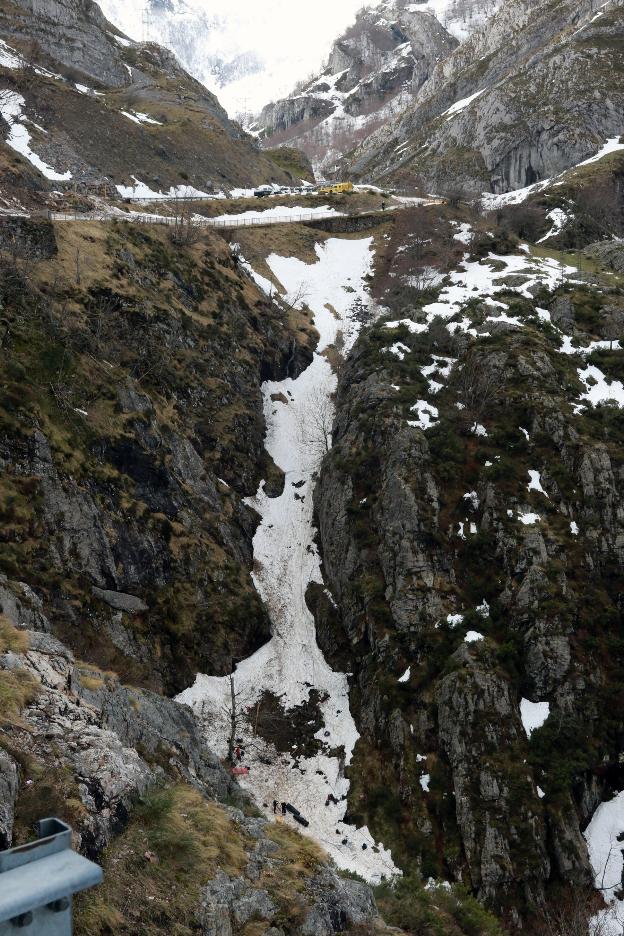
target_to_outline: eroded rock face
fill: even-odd
[[[0,748],[0,850],[10,848],[12,844],[12,834],[15,802],[17,797],[18,787],[18,772],[16,763],[7,752]]]
[[[84,74],[113,87],[123,87],[129,84],[129,76],[124,66],[121,51],[122,45],[116,41],[115,30],[106,20],[97,4],[88,0],[18,0],[18,5],[34,15],[28,19],[30,35],[24,38],[36,39],[47,53],[65,65],[77,69]],[[21,25],[24,30],[26,24],[16,23],[16,36]]]
[[[352,673],[352,701],[361,738],[351,770],[351,813],[384,833],[396,859],[417,866],[424,875],[461,880],[486,904],[517,924],[563,880],[581,889],[591,886],[592,874],[582,833],[598,801],[619,777],[619,715],[610,723],[620,655],[613,628],[620,615],[617,588],[622,565],[621,465],[618,428],[603,436],[600,414],[589,414],[581,426],[572,412],[577,377],[574,364],[563,363],[557,342],[546,345],[528,324],[478,337],[437,348],[433,334],[401,331],[402,360],[390,352],[398,334],[382,324],[361,336],[339,380],[333,451],[326,457],[314,496],[328,597],[309,590],[322,647],[334,665]],[[452,366],[435,398],[437,424],[422,432],[402,399],[426,394],[420,376],[438,353]],[[466,373],[473,367],[498,385],[496,400],[488,410],[486,436],[474,436],[464,414]],[[583,341],[578,298],[563,289],[547,303],[562,327]],[[530,736],[523,722],[521,702],[549,702],[546,724]]]
[[[25,630],[28,648],[23,653],[9,652],[0,657],[0,669],[18,676],[22,673],[33,680],[33,699],[8,734],[11,745],[43,764],[63,765],[73,777],[84,810],[76,831],[81,850],[96,856],[125,825],[137,798],[169,776],[181,776],[210,798],[223,799],[236,795],[236,786],[200,734],[191,709],[151,692],[122,686],[117,678],[75,662],[72,652],[51,634]],[[13,759],[0,747],[0,834],[10,843],[13,820],[13,804],[18,795],[18,769]],[[28,783],[41,783],[38,775]]]
[[[590,0],[558,4],[534,3],[529,0],[512,0],[440,64],[416,95],[414,106],[362,143],[345,168],[370,178],[399,181],[416,177],[427,191],[450,191],[461,177],[461,187],[468,192],[505,192],[548,179],[595,154],[607,139],[620,133],[620,91],[597,64],[607,56],[619,70],[618,44],[621,33],[620,12],[615,4],[606,18],[594,20],[595,8]]]
[[[264,379],[300,371],[310,355],[288,323],[284,312],[259,293],[222,240],[206,240],[199,263],[149,237],[112,237],[107,261],[119,266],[119,293],[90,284],[82,297],[89,314],[79,322],[47,319],[40,337],[47,349],[55,349],[60,330],[71,330],[77,358],[85,357],[81,380],[62,381],[58,391],[44,381],[37,392],[52,399],[49,419],[38,419],[33,410],[3,430],[0,440],[1,470],[22,493],[19,529],[12,535],[10,575],[0,581],[0,608],[16,625],[54,632],[83,659],[120,673],[132,683],[175,691],[188,687],[198,671],[223,673],[269,638],[269,621],[250,579],[256,515],[244,501],[267,475],[261,386]],[[14,334],[26,350],[38,302],[34,297]],[[111,420],[90,432],[94,417],[88,398],[97,406],[109,400]],[[25,378],[28,352],[24,349],[24,365],[12,362],[18,382]],[[144,262],[139,244],[153,244],[152,262]],[[59,583],[72,580],[75,587],[72,599]],[[141,302],[126,299],[125,289],[141,293]],[[99,357],[107,361],[92,376],[93,359]],[[64,451],[61,438],[72,439]],[[25,398],[17,386],[15,400]]]
[[[411,102],[413,95],[430,76],[438,60],[447,56],[458,43],[433,15],[401,0],[391,0],[374,9],[364,9],[358,15],[354,24],[332,47],[327,66],[320,76],[288,97],[265,107],[257,122],[268,145],[292,144],[303,150],[317,167],[328,168],[340,153],[352,149],[354,145]]]
[[[245,875],[232,877],[219,870],[213,881],[203,890],[200,918],[204,936],[231,936],[252,919],[270,922],[275,919],[278,909],[266,890],[253,884],[262,873],[269,870],[278,874],[281,860],[274,857],[277,847],[271,839],[265,837],[266,820],[242,820],[246,832],[251,831],[256,843]],[[304,936],[332,936],[337,933],[352,932],[351,927],[365,926],[377,918],[377,907],[370,887],[362,883],[341,878],[333,869],[325,868],[303,883],[301,895],[306,907],[296,932]],[[280,928],[270,927],[266,932],[275,936],[285,932]]]

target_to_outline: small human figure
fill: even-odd
[[[332,803],[337,805],[338,801],[336,798],[333,793],[329,793],[327,796],[325,803],[325,806],[329,806],[331,802]]]
[[[278,802],[275,798],[273,801],[273,814],[276,814],[277,812],[278,806]]]
[[[234,750],[234,755],[236,760],[240,761],[242,758],[242,752],[240,746],[236,746]]]
[[[286,816],[287,809],[286,808],[286,802],[282,802],[281,804],[281,808],[282,816]]]

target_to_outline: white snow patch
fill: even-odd
[[[387,349],[388,353],[391,353],[401,360],[404,360],[406,354],[411,353],[411,349],[400,341],[391,346]]]
[[[9,69],[19,69],[23,67],[24,61],[18,52],[11,47],[4,41],[0,39],[0,66]]]
[[[140,125],[143,124],[150,124],[160,126],[164,125],[159,121],[142,112],[131,112],[123,110],[120,112],[130,120]]]
[[[56,171],[32,151],[30,147],[31,135],[24,125],[23,121],[27,120],[23,113],[25,102],[24,97],[16,92],[10,91],[4,91],[0,103],[0,114],[9,125],[10,129],[6,144],[24,157],[48,179],[52,181],[69,181],[72,177],[72,173],[68,171],[63,173]]]
[[[590,860],[595,878],[595,885],[609,906],[607,910],[601,911],[593,922],[595,928],[589,932],[598,932],[603,936],[621,936],[624,917],[624,902],[615,896],[621,888],[622,875],[624,868],[624,857],[622,853],[622,842],[617,839],[624,831],[624,790],[612,799],[599,805],[583,834],[587,843]]]
[[[411,676],[411,667],[408,667],[401,677],[397,678],[399,683],[404,683],[408,682]]]
[[[468,246],[472,242],[474,235],[472,230],[472,226],[468,223],[451,222],[457,229],[453,235],[454,239]]]
[[[407,328],[410,333],[415,334],[420,334],[427,330],[428,326],[427,324],[413,322],[411,319],[403,319],[386,323],[386,328],[395,329],[403,326]]]
[[[429,792],[430,774],[423,774],[419,779],[421,787],[424,792]]]
[[[464,615],[458,613],[452,614],[447,615],[447,623],[454,627],[462,623],[464,619]]]
[[[616,137],[608,139],[601,149],[593,156],[579,163],[575,168],[591,164],[600,160],[605,156],[618,151],[624,150],[624,144],[620,143],[620,137]]]
[[[416,413],[418,418],[414,421],[407,421],[410,426],[419,428],[425,431],[435,425],[438,419],[439,413],[438,409],[434,405],[423,400],[419,400],[411,407],[411,411]]]
[[[496,210],[507,205],[513,205],[523,203],[530,195],[538,193],[551,186],[562,185],[566,175],[573,172],[578,168],[598,161],[609,154],[624,149],[624,144],[620,143],[620,137],[615,137],[608,140],[595,155],[566,170],[555,177],[543,180],[524,188],[501,194],[483,193],[481,200],[483,208],[487,211]],[[554,236],[550,231],[547,237]]]
[[[556,208],[548,212],[547,217],[551,222],[551,229],[546,235],[537,241],[538,244],[558,235],[564,228],[568,222],[570,215],[562,209]]]
[[[615,380],[609,383],[604,373],[597,367],[589,364],[584,370],[578,369],[579,380],[585,385],[586,391],[581,395],[580,400],[586,400],[593,406],[597,406],[603,403],[614,402],[620,408],[624,407],[624,386],[621,381]]]
[[[470,105],[474,101],[484,94],[487,89],[483,89],[470,96],[456,102],[440,115],[443,117],[446,116],[448,120],[460,113]]]
[[[528,699],[522,698],[520,704],[520,711],[522,723],[528,738],[530,738],[533,731],[543,726],[550,714],[550,706],[549,702],[532,702]]]
[[[535,470],[528,470],[529,477],[528,490],[539,492],[548,498],[548,494],[543,488],[541,481],[541,475],[539,471]]]
[[[490,612],[490,608],[489,604],[485,598],[481,604],[475,608],[476,613],[477,613],[484,618],[488,617]]]
[[[305,207],[297,206],[277,206],[264,210],[251,210],[238,214],[226,214],[218,216],[214,219],[215,222],[224,221],[252,221],[280,218],[290,219],[298,217],[306,218],[310,216],[316,216],[329,217],[344,216],[344,212],[340,212],[326,205]]]
[[[538,523],[541,521],[541,517],[536,513],[531,512],[527,511],[518,511],[518,518],[523,525],[533,525]]]
[[[482,634],[473,630],[469,630],[466,635],[464,639],[466,643],[471,643],[483,641],[485,639]]]
[[[578,525],[575,521],[571,521],[570,524],[570,530],[573,535],[578,536],[579,534],[579,529]]]
[[[464,494],[463,497],[464,500],[469,501],[473,509],[477,510],[479,506],[479,498],[477,492],[473,490],[473,491]]]
[[[319,411],[327,412],[331,419],[336,377],[323,351],[335,341],[339,331],[344,335],[345,353],[352,347],[361,326],[355,313],[358,303],[371,304],[364,284],[372,262],[372,239],[344,240],[332,238],[316,246],[317,263],[307,264],[295,258],[270,255],[266,261],[290,301],[299,294],[303,284],[320,338],[312,363],[298,378],[266,382],[263,387],[267,450],[288,479],[281,497],[269,498],[262,483],[256,496],[247,501],[262,518],[254,539],[254,582],[271,615],[273,638],[252,656],[237,665],[233,678],[242,709],[256,705],[266,691],[278,696],[286,711],[307,701],[312,687],[319,693],[323,726],[316,736],[323,744],[321,752],[311,757],[283,755],[253,735],[253,726],[243,723],[240,728],[250,772],[240,780],[260,805],[277,800],[292,803],[311,823],[303,832],[322,844],[341,868],[352,870],[372,882],[398,874],[389,851],[375,843],[367,827],[357,829],[343,823],[349,782],[343,770],[350,764],[358,733],[349,709],[348,676],[331,670],[317,644],[314,621],[304,598],[309,582],[322,583],[320,561],[314,540],[312,495],[314,480],[326,448],[317,433]],[[229,731],[230,678],[198,675],[194,684],[177,698],[194,709],[219,756],[226,756]],[[281,392],[289,398],[289,406],[275,406],[270,396]],[[324,807],[328,792],[334,793],[339,802],[331,809]],[[330,756],[330,751],[343,749],[342,757]]]

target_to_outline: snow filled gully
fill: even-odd
[[[319,555],[314,540],[312,493],[325,448],[322,435],[332,414],[337,379],[324,353],[341,335],[345,355],[351,349],[360,327],[355,310],[362,303],[371,304],[363,282],[373,260],[373,238],[350,240],[334,238],[316,246],[317,262],[309,265],[297,259],[271,255],[267,262],[291,303],[304,295],[321,338],[311,364],[299,377],[263,385],[267,450],[286,476],[285,488],[281,497],[269,498],[262,483],[256,496],[248,500],[262,518],[254,539],[254,582],[271,615],[273,639],[234,669],[233,681],[238,717],[236,731],[242,749],[240,766],[250,768],[239,779],[268,817],[273,817],[273,801],[279,802],[278,819],[319,841],[340,868],[351,870],[372,883],[397,874],[390,852],[374,840],[367,828],[356,828],[344,822],[349,784],[343,772],[351,761],[358,733],[350,712],[347,675],[331,670],[317,644],[314,620],[304,599],[309,583],[322,583]],[[193,708],[212,747],[222,757],[227,756],[231,725],[231,678],[199,675],[194,685],[177,698]],[[302,826],[289,811],[281,820],[281,802],[291,804],[310,825]],[[281,722],[291,729],[277,739],[269,728]],[[270,697],[277,697],[284,716],[267,702]],[[255,731],[257,719],[270,730]]]

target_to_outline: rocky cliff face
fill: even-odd
[[[6,494],[2,571],[13,580],[27,567],[55,630],[80,655],[156,687],[183,688],[201,665],[222,673],[266,638],[269,624],[249,577],[254,515],[242,502],[266,473],[261,381],[271,374],[302,366],[309,337],[304,320],[298,333],[238,268],[225,242],[209,237],[187,248],[172,246],[164,230],[149,235],[128,227],[82,226],[79,231],[24,222],[18,229],[17,268],[2,289],[7,326],[4,341],[6,370],[0,450]],[[17,235],[9,225],[3,232],[5,247]],[[35,244],[45,242],[45,256],[36,257]]]
[[[459,40],[463,41],[484,24],[500,6],[500,0],[423,0],[417,5],[418,9],[432,12],[449,32]]]
[[[594,2],[552,4],[507,0],[498,13],[436,68],[428,82],[419,90],[413,105],[384,130],[370,136],[347,160],[343,169],[371,178],[389,180],[402,184],[420,184],[428,191],[462,187],[467,191],[509,191],[555,175],[594,153],[606,140],[622,132],[619,86],[611,77],[619,73],[622,20],[622,3],[612,0],[600,7]]]
[[[351,28],[334,43],[326,68],[320,76],[297,90],[292,96],[264,107],[257,124],[269,145],[291,143],[304,150],[321,171],[330,168],[344,151],[352,147],[408,104],[414,94],[430,76],[436,63],[447,56],[457,43],[432,14],[402,0],[393,0],[377,7],[362,10]]]
[[[593,877],[582,832],[601,798],[621,785],[620,645],[617,633],[623,538],[621,502],[621,408],[593,406],[582,396],[590,361],[615,376],[622,353],[603,340],[621,297],[617,288],[551,284],[551,291],[533,279],[540,263],[507,261],[510,245],[482,249],[466,265],[470,285],[462,302],[456,284],[435,303],[414,274],[418,252],[429,254],[421,263],[448,263],[449,225],[430,214],[391,239],[376,274],[390,284],[382,299],[393,313],[364,333],[339,381],[333,451],[326,458],[315,497],[325,576],[332,598],[313,593],[321,644],[336,666],[353,672],[353,698],[362,738],[350,776],[356,788],[349,799],[352,821],[367,821],[405,868],[416,866],[423,875],[461,880],[513,927],[567,886],[583,894]],[[489,264],[500,276],[495,301],[483,275]],[[428,246],[414,246],[414,230],[428,231]],[[588,347],[589,351],[562,353],[562,346]]]
[[[74,847],[105,865],[105,881],[100,898],[82,894],[77,903],[76,932],[85,936],[109,932],[112,921],[118,934],[171,932],[174,925],[179,932],[221,936],[243,933],[250,919],[272,934],[305,933],[309,936],[326,936],[366,925],[370,934],[383,931],[373,896],[366,884],[341,879],[328,865],[319,849],[290,831],[253,817],[253,809],[202,739],[189,708],[147,691],[121,685],[117,676],[77,662],[69,649],[49,633],[50,623],[26,604],[38,599],[24,583],[14,588],[0,583],[0,597],[7,614],[0,619],[0,685],[3,693],[2,742],[0,749],[0,848],[32,838],[30,824],[44,812],[61,815],[74,824]],[[130,881],[136,882],[137,862],[142,874],[138,900],[127,900]],[[192,861],[186,864],[186,848]]]

